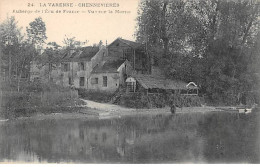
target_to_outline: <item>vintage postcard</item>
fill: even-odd
[[[13,163],[18,164],[23,163],[94,164],[184,164],[241,163],[251,164],[260,163],[260,137],[259,128],[260,114],[259,110],[260,94],[260,35],[259,31],[260,11],[259,0],[98,0],[0,0],[0,154],[0,164]]]

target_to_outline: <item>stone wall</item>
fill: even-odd
[[[120,80],[119,73],[117,72],[113,73],[96,73],[92,74],[90,78],[88,80],[88,86],[89,90],[101,91],[110,92],[115,92],[119,87],[119,78]],[[103,76],[104,77],[106,76],[107,78],[107,86],[104,86]],[[95,78],[97,78],[98,82],[94,82]]]

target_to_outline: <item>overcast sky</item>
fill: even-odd
[[[8,16],[15,16],[19,26],[23,27],[22,33],[26,31],[26,27],[31,22],[37,17],[41,16],[46,25],[46,34],[48,38],[46,42],[54,41],[61,45],[65,35],[72,37],[76,37],[76,39],[81,41],[88,40],[88,44],[91,45],[94,43],[98,43],[101,39],[104,44],[107,39],[108,44],[110,43],[118,37],[120,37],[131,40],[135,40],[134,34],[135,32],[137,12],[139,0],[51,0],[0,0],[0,20],[1,24]],[[30,10],[34,11],[37,10],[41,11],[46,9],[55,11],[57,10],[61,10],[62,14],[56,13],[52,14],[48,13],[39,14],[35,13],[27,14],[29,13],[14,13],[13,10]],[[80,7],[81,3],[116,3],[116,6],[119,4],[119,7],[85,7]],[[73,7],[48,7],[49,3],[73,3]],[[89,14],[87,10],[98,11],[113,11],[113,14]],[[74,14],[72,13],[68,14],[64,14],[62,10],[84,11],[87,13]],[[115,10],[128,11],[128,14],[115,14]],[[28,7],[28,3],[33,3],[34,7]],[[44,2],[48,6],[44,7]]]

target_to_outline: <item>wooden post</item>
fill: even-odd
[[[2,107],[2,91],[1,89],[0,98],[0,111]]]
[[[41,103],[43,103],[43,92],[41,92]]]
[[[9,72],[8,70],[9,74],[9,83],[11,83],[11,51],[9,49]]]

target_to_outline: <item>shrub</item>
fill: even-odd
[[[27,116],[32,114],[36,112],[41,108],[70,107],[81,105],[82,103],[78,98],[78,94],[77,90],[73,90],[69,88],[61,87],[57,85],[51,84],[39,84],[37,83],[35,88],[35,83],[30,83],[27,87],[23,87],[23,91],[19,92],[11,91],[1,91],[1,108],[3,111],[1,114],[8,118],[12,117],[21,116]]]
[[[82,98],[98,102],[109,102],[111,99],[113,95],[112,93],[107,92],[95,91],[83,89],[77,89],[78,91],[79,97]]]

